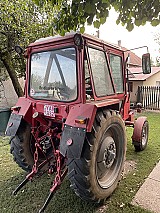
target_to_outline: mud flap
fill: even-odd
[[[79,159],[81,156],[83,146],[86,134],[86,130],[87,129],[78,127],[74,127],[67,125],[65,125],[64,128],[61,139],[60,146],[60,153],[65,157],[67,152],[67,157],[70,158]]]
[[[5,134],[8,136],[15,136],[19,127],[23,116],[21,115],[12,113],[9,119]]]

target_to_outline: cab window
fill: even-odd
[[[113,88],[109,71],[108,65],[106,59],[105,53],[102,51],[97,49],[89,48],[88,51],[89,51],[89,55],[91,67],[93,79],[95,90],[96,96],[98,96],[98,97],[110,95],[114,93]]]
[[[37,99],[44,99],[58,101],[64,101],[66,102],[75,100],[77,97],[77,76],[76,53],[76,49],[72,47],[69,48],[55,49],[49,51],[33,53],[31,56],[30,71],[31,69],[30,82],[30,87],[29,92],[31,97]]]
[[[116,93],[123,93],[123,84],[122,69],[122,62],[121,57],[113,54],[110,54],[110,64],[112,71],[112,75],[116,91]]]

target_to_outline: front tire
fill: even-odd
[[[145,150],[147,146],[148,142],[149,127],[148,121],[146,120],[143,125],[141,133],[141,138],[140,142],[133,141],[132,143],[134,144],[135,150],[137,152],[139,152]]]
[[[98,202],[111,195],[117,186],[119,180],[120,180],[125,158],[126,150],[126,134],[125,127],[124,123],[119,114],[114,111],[101,111],[97,113],[92,130],[92,132],[87,134],[83,149],[81,159],[68,159],[68,176],[71,183],[71,188],[73,188],[76,194],[82,198],[82,199],[94,201]]]

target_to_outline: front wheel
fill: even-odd
[[[149,125],[147,120],[146,120],[143,125],[142,127],[141,134],[140,142],[137,142],[133,140],[132,144],[133,142],[135,149],[135,151],[140,152],[138,151],[142,151],[147,147],[148,141],[149,126]]]
[[[120,179],[123,168],[125,158],[126,150],[126,134],[125,127],[124,123],[119,114],[114,111],[101,111],[97,113],[92,130],[92,132],[87,134],[81,157],[80,159],[68,159],[68,169],[69,173],[68,176],[71,183],[71,187],[73,188],[77,195],[84,199],[98,202],[109,196],[115,189]]]

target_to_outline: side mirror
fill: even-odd
[[[15,47],[15,51],[20,55],[24,52],[23,48],[21,46],[17,45]]]
[[[143,74],[150,74],[151,72],[151,67],[150,58],[150,54],[148,53],[144,54],[142,56],[142,66]]]

